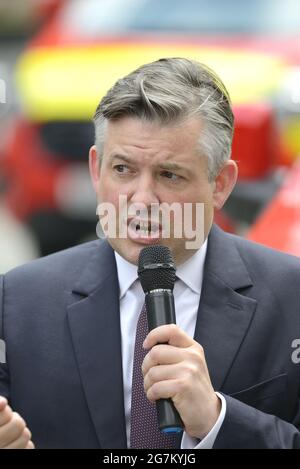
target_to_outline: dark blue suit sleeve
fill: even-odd
[[[282,420],[275,416],[264,413],[234,398],[224,395],[226,400],[227,408],[226,415],[222,426],[215,441],[214,449],[300,449],[299,414],[299,410],[292,424]]]
[[[7,362],[6,350],[4,332],[4,276],[0,276],[0,395],[6,397],[9,401],[9,378]]]

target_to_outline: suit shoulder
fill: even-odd
[[[238,250],[240,255],[250,272],[255,272],[256,275],[260,273],[266,279],[282,282],[282,281],[286,283],[289,278],[298,283],[300,288],[300,258],[242,238],[234,235],[228,235],[234,242]]]
[[[58,252],[32,261],[21,266],[17,267],[5,274],[5,281],[16,283],[29,281],[41,281],[55,279],[58,281],[66,281],[68,276],[71,280],[75,278],[99,246],[101,242],[100,240],[97,240],[86,243]]]
[[[296,256],[283,252],[255,242],[248,240],[244,238],[233,235],[228,235],[234,238],[241,253],[248,254],[258,259],[261,259],[261,263],[268,259],[271,262],[281,262],[287,266],[293,266],[299,269],[300,265],[300,258]]]

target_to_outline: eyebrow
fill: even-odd
[[[158,167],[163,170],[171,171],[176,170],[180,170],[184,171],[189,172],[189,168],[176,164],[178,163],[170,162],[167,161],[162,163],[158,164]],[[131,164],[135,164],[135,161],[129,157],[125,155],[119,154],[111,154],[109,158],[110,161],[113,161],[114,159],[118,159],[125,162],[126,163]]]
[[[161,169],[168,170],[183,170],[188,169],[183,166],[176,164],[178,163],[169,162],[165,162],[158,165]]]
[[[111,156],[110,154],[109,160],[111,161],[115,159],[119,159],[127,163],[133,163],[133,160],[131,158],[124,155],[118,154],[112,154]]]

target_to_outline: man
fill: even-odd
[[[115,206],[119,224],[115,237],[109,233],[107,241],[96,241],[53,255],[12,271],[0,280],[1,338],[6,343],[7,363],[1,366],[0,392],[11,404],[1,401],[0,446],[29,444],[30,434],[26,438],[13,431],[11,408],[25,419],[36,447],[93,448],[159,447],[156,424],[150,425],[144,417],[157,399],[171,398],[185,426],[182,438],[170,440],[170,445],[186,448],[300,448],[299,367],[293,357],[293,345],[300,334],[299,295],[300,289],[300,260],[224,233],[213,224],[213,211],[221,208],[233,189],[237,175],[237,166],[230,158],[233,129],[233,116],[226,88],[212,71],[193,61],[177,58],[160,60],[144,66],[116,83],[100,103],[95,115],[96,143],[90,150],[90,172],[99,203]],[[174,290],[177,325],[165,325],[151,331],[144,340],[145,356],[141,370],[135,368],[136,340],[144,297],[136,272],[139,253],[149,243],[160,243],[170,247],[177,265],[177,279]],[[125,214],[118,203],[124,195],[129,204],[146,207],[148,213],[153,204],[204,204],[203,244],[192,249],[187,249],[187,236],[164,238],[161,224],[138,214],[125,217],[126,236],[120,236]],[[132,374],[143,372],[144,391],[135,396],[138,385]],[[175,221],[171,215],[170,224],[174,229]],[[195,227],[195,210],[192,219]]]

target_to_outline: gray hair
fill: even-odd
[[[171,124],[190,117],[199,116],[203,125],[199,139],[199,150],[201,154],[206,156],[208,163],[208,177],[212,182],[231,155],[234,121],[229,94],[220,78],[208,67],[195,61],[182,58],[165,58],[142,66],[125,77],[119,80],[115,84],[102,99],[97,108],[94,118],[97,152],[102,158],[106,124],[107,120],[117,120],[127,116],[136,117],[150,121],[157,121],[164,125]]]

